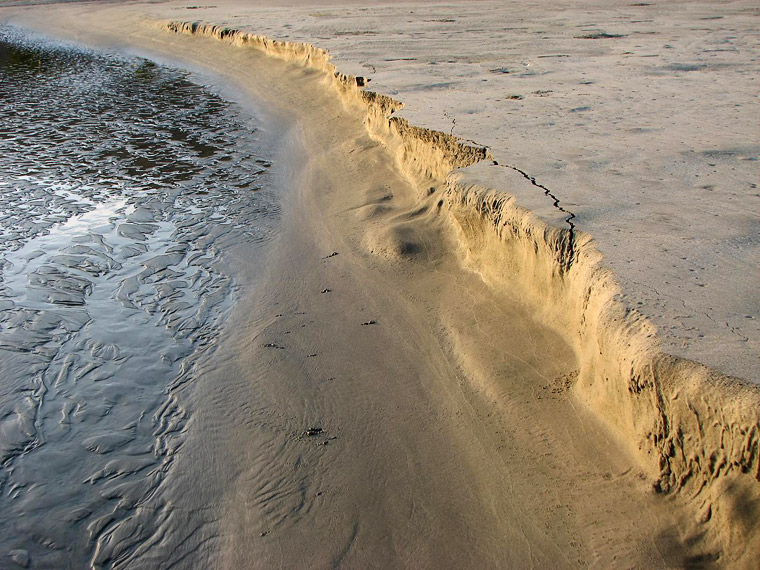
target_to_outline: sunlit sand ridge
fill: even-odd
[[[166,491],[178,497],[199,486],[204,492],[183,501],[188,509],[209,513],[189,553],[168,533],[148,539],[150,559],[229,567],[368,566],[376,562],[385,567],[675,567],[696,564],[752,568],[758,552],[758,425],[760,397],[757,387],[660,351],[654,326],[620,299],[621,291],[590,236],[571,226],[553,226],[516,204],[513,195],[464,181],[454,169],[493,159],[485,148],[393,118],[401,103],[362,89],[363,80],[337,72],[324,51],[311,45],[271,40],[227,27],[178,21],[139,23],[130,12],[106,9],[93,15],[64,11],[52,32],[99,43],[121,42],[160,56],[212,69],[262,104],[291,136],[280,153],[283,223],[254,292],[240,302],[188,406],[193,422]],[[525,184],[523,173],[512,170],[508,183]],[[120,558],[103,558],[118,567]]]

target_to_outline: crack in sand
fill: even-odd
[[[686,303],[686,300],[668,294],[662,293],[652,286],[641,282],[631,282],[634,284],[648,289],[655,293],[656,296],[662,298],[666,297],[681,303],[684,309],[692,314],[700,314],[705,316],[709,320],[717,325],[722,324],[714,318],[709,313],[702,311],[700,311]],[[749,338],[742,334],[739,328],[732,326],[729,322],[725,321],[722,323],[727,327],[730,332],[745,342],[749,342]],[[684,323],[680,323],[683,327]]]
[[[451,117],[445,110],[443,114],[446,119],[450,120],[452,124],[449,133],[450,136],[454,136],[454,130],[456,126],[456,118]],[[482,145],[477,145],[480,146]]]
[[[542,184],[538,182],[535,178],[523,170],[515,166],[506,164],[501,164],[494,160],[492,162],[494,166],[500,166],[504,168],[510,169],[520,174],[534,186],[542,190],[546,196],[553,200],[553,206],[559,211],[568,215],[565,219],[569,229],[568,251],[569,255],[566,263],[569,265],[574,255],[575,231],[575,225],[573,221],[575,217],[574,213],[568,210],[561,205],[560,200],[552,191]]]

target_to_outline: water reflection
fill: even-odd
[[[183,73],[141,60],[99,55],[32,41],[13,29],[0,29],[0,98],[5,113],[0,128],[0,524],[0,567],[28,563],[40,568],[129,566],[151,543],[171,530],[171,507],[161,502],[161,486],[182,443],[190,412],[183,404],[182,387],[192,385],[198,356],[212,349],[224,317],[234,301],[235,284],[220,264],[227,246],[244,241],[254,245],[268,239],[278,215],[277,203],[266,189],[268,163],[257,147],[255,128],[235,107],[189,81]]]

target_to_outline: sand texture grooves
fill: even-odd
[[[190,410],[194,431],[176,460],[185,480],[204,482],[204,492],[190,498],[196,512],[214,513],[203,547],[182,556],[217,567],[332,567],[484,568],[681,567],[696,565],[752,568],[760,551],[758,428],[760,395],[756,387],[661,353],[652,324],[619,300],[620,290],[588,234],[551,226],[515,204],[507,186],[497,190],[465,183],[453,169],[487,159],[487,150],[392,117],[400,102],[361,89],[357,78],[338,73],[325,51],[309,45],[275,41],[225,27],[184,22],[145,25],[107,10],[101,15],[68,14],[46,28],[65,36],[125,44],[208,68],[242,84],[281,114],[292,113],[304,150],[291,156],[296,166],[282,235],[255,296],[240,306]],[[154,536],[146,561],[167,561],[174,545]],[[205,461],[219,471],[212,481],[204,471]]]
[[[402,170],[422,188],[445,181],[447,189],[438,207],[447,211],[457,232],[463,263],[483,277],[492,287],[516,290],[533,301],[539,319],[562,334],[578,354],[579,372],[572,385],[576,395],[615,429],[617,434],[634,449],[655,478],[654,487],[658,492],[675,492],[688,499],[695,510],[697,521],[719,535],[724,549],[751,565],[760,542],[754,522],[760,517],[760,391],[756,386],[719,374],[697,363],[662,354],[657,347],[656,332],[646,319],[619,300],[619,288],[612,274],[602,266],[602,259],[590,236],[549,226],[512,202],[510,194],[459,182],[452,170],[487,158],[487,150],[456,142],[453,136],[413,126],[390,115],[401,105],[378,94],[361,90],[363,79],[340,73],[329,61],[329,53],[312,45],[278,41],[225,27],[189,22],[168,22],[165,27],[172,32],[209,36],[243,47],[247,46],[324,73],[335,89],[351,106],[360,103],[367,109],[365,122],[371,135],[394,150]],[[406,254],[402,239],[387,246],[392,255]]]

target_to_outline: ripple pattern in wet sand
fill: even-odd
[[[162,487],[192,415],[182,395],[197,374],[197,363],[211,352],[235,297],[234,273],[224,265],[226,248],[242,244],[253,252],[271,237],[280,209],[267,186],[268,168],[250,120],[233,105],[187,79],[186,74],[139,59],[91,53],[29,39],[10,27],[0,30],[0,95],[5,113],[0,129],[0,456],[0,556],[19,565],[33,563],[34,567],[121,567],[136,559],[172,525],[171,509],[161,498]]]

